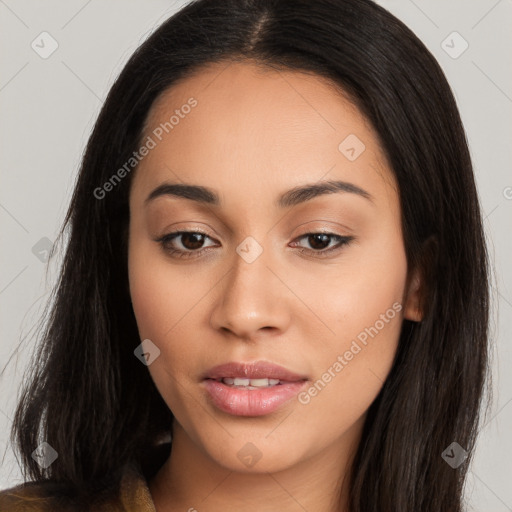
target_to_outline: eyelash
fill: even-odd
[[[195,250],[184,250],[169,248],[169,244],[173,239],[185,234],[198,234],[210,238],[206,233],[199,231],[177,231],[167,234],[156,240],[168,254],[176,258],[181,259],[196,258],[204,252],[209,250],[206,248]],[[302,248],[299,252],[322,258],[326,257],[332,253],[341,250],[344,246],[348,246],[356,238],[352,236],[342,236],[327,232],[310,232],[302,235],[295,240],[299,240],[314,235],[324,235],[338,240],[337,246],[321,250],[315,250]]]

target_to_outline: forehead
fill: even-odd
[[[378,179],[394,186],[393,176],[387,166],[378,136],[359,110],[338,87],[323,77],[298,71],[273,69],[249,62],[220,62],[201,68],[168,89],[156,100],[148,114],[142,138],[152,137],[157,144],[139,165],[133,185],[146,189],[165,180],[193,182],[216,188],[237,186],[240,191],[245,185],[254,195],[263,185],[286,188],[321,179],[345,179],[361,186],[370,179]],[[189,109],[191,98],[196,105]]]

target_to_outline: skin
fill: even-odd
[[[166,91],[153,105],[145,125],[144,138],[192,97],[199,103],[141,161],[133,178],[130,196],[129,263],[130,292],[141,340],[150,339],[161,353],[147,369],[174,416],[172,454],[149,485],[158,512],[195,510],[201,511],[331,511],[345,510],[347,482],[339,489],[359,442],[367,410],[379,392],[393,363],[403,319],[422,320],[419,309],[420,277],[408,267],[404,249],[396,183],[379,144],[377,135],[355,106],[330,83],[316,75],[258,67],[251,62],[212,64]],[[270,415],[258,417],[231,416],[213,407],[201,384],[201,377],[209,368],[225,362],[267,360],[309,377],[312,384],[318,380],[366,327],[372,326],[397,302],[402,308],[306,405],[294,398]],[[275,207],[276,197],[295,186],[339,179],[368,191],[372,200],[347,192],[326,194],[286,209]],[[222,206],[205,205],[168,195],[144,203],[149,194],[164,182],[209,186],[219,194]],[[174,258],[156,239],[171,232],[195,229],[207,234],[201,241],[179,237],[166,246],[191,252],[207,248],[203,254],[187,259]],[[352,162],[337,148],[349,134],[355,134],[367,148]],[[306,234],[324,232],[355,239],[321,258],[321,252],[339,245],[335,236],[315,246]],[[250,235],[264,251],[250,264],[235,250]],[[251,468],[243,464],[236,454],[250,441],[262,457]]]

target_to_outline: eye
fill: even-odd
[[[179,258],[184,258],[197,257],[197,255],[202,253],[207,249],[202,247],[206,238],[210,238],[207,234],[200,231],[177,231],[165,235],[157,240],[162,246],[164,250],[173,256]],[[182,246],[177,248],[175,241],[181,239],[178,245]]]
[[[349,245],[354,240],[354,236],[343,236],[330,233],[316,233],[307,233],[298,238],[297,240],[305,239],[312,249],[306,248],[302,248],[300,252],[319,257],[324,257],[324,255],[330,255],[331,253],[340,251],[345,245]],[[338,241],[333,246],[329,247],[333,241]]]

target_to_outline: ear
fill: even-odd
[[[428,306],[427,302],[429,293],[427,287],[432,284],[434,273],[434,269],[436,266],[438,252],[438,245],[436,236],[432,235],[423,242],[418,260],[407,280],[407,286],[404,303],[405,304],[404,313],[404,318],[416,322],[421,322],[424,318]]]
[[[404,314],[404,318],[416,322],[420,322],[423,318],[422,304],[423,288],[424,288],[423,279],[418,268],[416,268],[409,280],[408,288],[406,291]]]

